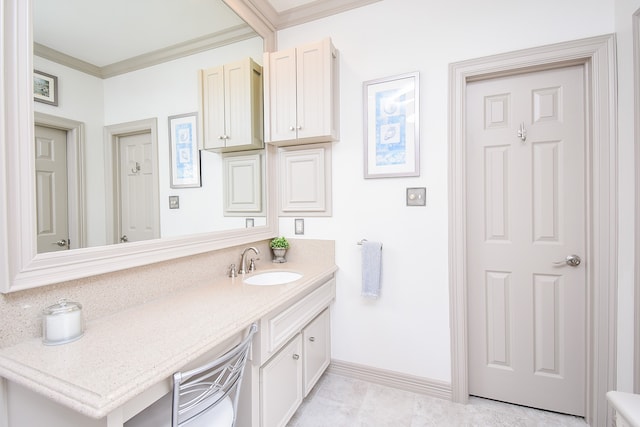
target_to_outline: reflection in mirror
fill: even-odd
[[[57,105],[35,102],[35,128],[37,231],[39,253],[141,240],[245,228],[251,222],[255,227],[267,224],[264,206],[246,213],[230,212],[224,206],[225,180],[222,154],[206,151],[200,154],[201,186],[193,188],[170,188],[171,171],[168,117],[196,112],[201,125],[199,70],[251,57],[257,62],[262,63],[263,40],[220,0],[203,2],[165,0],[161,7],[156,0],[122,2],[121,8],[113,1],[87,4],[84,0],[33,0],[34,69],[57,78]],[[264,155],[262,157],[260,200],[265,201]],[[201,142],[202,128],[197,126],[196,139]],[[134,228],[140,233],[126,232]]]

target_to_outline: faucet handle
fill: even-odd
[[[231,264],[229,268],[229,272],[228,276],[232,278],[237,277],[237,273],[236,266],[235,264]]]
[[[256,266],[255,261],[260,260],[260,258],[251,258],[250,260],[250,264],[248,270],[249,272],[253,272],[256,271]]]

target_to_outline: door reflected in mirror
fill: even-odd
[[[225,180],[222,154],[207,151],[200,154],[201,187],[176,189],[170,187],[170,163],[168,117],[198,111],[198,142],[202,140],[202,117],[199,70],[221,65],[249,57],[262,64],[263,40],[220,0],[205,2],[170,2],[159,7],[158,1],[122,2],[121,9],[112,2],[92,5],[89,17],[82,17],[76,0],[34,0],[34,68],[58,78],[57,106],[35,102],[36,146],[37,229],[38,253],[201,233],[245,228],[250,223],[257,227],[268,224],[264,209],[238,214],[225,211]],[[55,159],[67,161],[62,166],[44,165],[46,156],[63,145],[67,154],[57,152]],[[112,129],[120,127],[125,129],[133,123],[145,123],[146,130],[123,131],[114,139]],[[264,156],[262,156],[260,199],[266,201]],[[60,10],[70,11],[69,22],[60,21]],[[179,208],[173,210],[169,199],[176,196],[180,199]],[[57,136],[42,136],[43,132],[54,132]],[[73,33],[65,35],[64,28],[71,28]],[[113,15],[116,10],[128,12]],[[104,13],[94,10],[105,7]]]

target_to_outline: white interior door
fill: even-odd
[[[467,85],[467,248],[469,351],[469,394],[581,416],[585,415],[586,262],[585,243],[585,135],[583,66],[578,66],[473,82]],[[573,266],[564,261],[571,255],[580,256],[582,263]]]
[[[69,248],[68,211],[67,156],[67,131],[41,126],[35,126],[35,158],[36,180],[37,228],[37,245],[38,253],[65,250]]]
[[[121,243],[159,238],[159,232],[156,219],[157,214],[156,177],[154,173],[153,162],[153,156],[151,132],[144,132],[127,135],[123,135],[118,138],[119,161],[120,225],[120,239]]]

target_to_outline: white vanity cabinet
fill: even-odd
[[[236,62],[201,70],[201,93],[203,141],[203,149],[222,152],[238,151],[263,148],[263,108],[262,96],[263,92],[262,67],[250,58],[247,58]]]
[[[329,306],[335,297],[335,278],[331,277],[310,293],[286,308],[275,311],[261,319],[260,326],[253,343],[251,368],[245,372],[243,391],[246,397],[241,399],[238,422],[238,427],[284,427],[330,363],[330,317]]]
[[[339,79],[338,52],[332,44],[330,38],[326,38],[321,41],[281,51],[265,53],[264,61],[265,67],[265,142],[277,145],[291,145],[318,142],[336,141],[339,137]]]
[[[329,310],[325,309],[319,316],[310,323],[261,368],[260,376],[261,414],[261,427],[284,427],[330,363]]]

